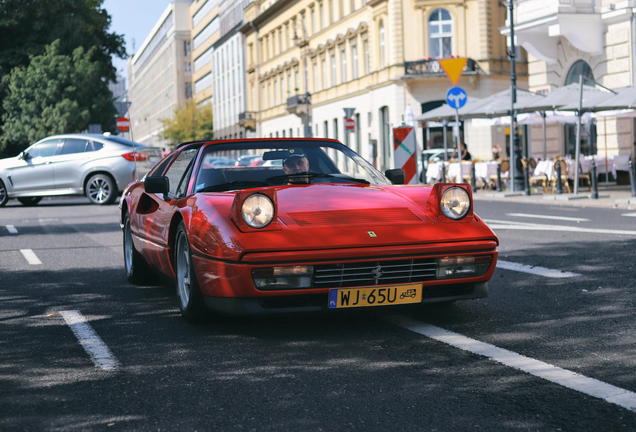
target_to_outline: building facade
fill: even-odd
[[[254,121],[250,118],[238,118],[246,111],[245,88],[245,62],[244,35],[238,31],[244,21],[244,10],[252,0],[221,0],[219,13],[221,26],[220,39],[214,44],[213,65],[213,86],[215,94],[213,109],[214,113],[214,137],[221,139],[230,139],[241,138],[253,135],[254,129]]]
[[[593,2],[586,0],[576,0],[565,2],[554,0],[520,0],[516,8],[515,31],[517,42],[527,50],[529,57],[529,90],[544,93],[569,84],[579,82],[579,76],[583,75],[587,84],[592,86],[594,82],[611,89],[617,89],[635,84],[636,40],[636,9],[631,2],[608,0]],[[634,154],[636,141],[634,118],[610,118],[589,122],[582,126],[582,149],[584,154],[598,154],[610,156]],[[546,127],[548,157],[561,156],[574,153],[575,139],[575,124],[554,124]],[[532,152],[538,155],[543,154],[543,143],[541,125],[535,125],[532,132]],[[501,30],[502,34],[509,35],[509,21]]]
[[[245,35],[246,65],[247,113],[257,119],[257,134],[264,137],[309,135],[339,139],[382,169],[393,168],[392,128],[399,125],[408,106],[418,115],[443,103],[447,91],[452,85],[439,66],[436,59],[458,56],[471,58],[459,84],[470,96],[484,97],[509,87],[509,67],[506,56],[505,38],[498,30],[505,22],[505,8],[493,0],[449,2],[445,1],[357,0],[261,0],[253,3],[245,9],[246,23],[240,30]],[[473,154],[491,155],[490,127],[487,132],[466,127],[464,133]],[[430,138],[432,132],[418,127],[417,140],[421,147],[438,147],[444,144]],[[354,108],[355,132],[344,134],[345,108]],[[518,68],[522,84],[526,66],[522,62]],[[469,141],[472,133],[476,141]]]
[[[166,9],[136,54],[128,60],[128,75],[129,82],[128,97],[131,104],[129,109],[132,133],[136,142],[155,147],[165,147],[168,143],[160,136],[163,128],[160,119],[172,117],[174,110],[192,96],[192,78],[186,74],[187,65],[190,60],[190,37],[189,12],[190,0],[174,0]]]
[[[220,33],[219,0],[192,0],[190,7],[190,14],[191,34],[192,38],[191,45],[192,54],[191,67],[194,100],[199,104],[212,104],[213,100],[212,71],[212,57],[214,50],[213,44],[219,39]]]

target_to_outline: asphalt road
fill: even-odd
[[[636,219],[624,210],[579,208],[476,201],[476,212],[493,226],[500,239],[500,260],[578,274],[574,277],[560,278],[497,268],[487,299],[413,309],[384,309],[315,316],[212,320],[199,326],[185,324],[178,312],[173,288],[167,285],[133,287],[125,279],[117,206],[90,206],[84,199],[54,199],[28,209],[13,201],[0,210],[0,431],[168,430],[173,431],[582,431],[636,431],[636,409],[624,408],[636,399],[636,325],[634,315],[636,288]],[[98,368],[64,319],[64,311],[79,311],[105,347],[113,370]],[[596,397],[594,388],[612,388],[619,396]],[[562,382],[569,376],[582,383],[577,391]],[[511,364],[519,360],[530,367],[522,370]],[[540,376],[546,371],[554,380]]]

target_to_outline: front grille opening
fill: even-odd
[[[388,284],[398,284],[420,282],[435,279],[437,263],[436,259],[409,259],[407,260],[379,261],[370,261],[364,262],[331,264],[314,266],[314,287],[321,288],[351,287]]]

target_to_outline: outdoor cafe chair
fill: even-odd
[[[579,185],[581,181],[585,181],[590,191],[592,191],[591,180],[591,165],[590,167],[590,171],[586,172],[583,172],[582,166],[580,160],[579,163]]]
[[[569,194],[571,191],[568,179],[568,165],[566,161],[562,158],[557,158],[553,166],[552,170],[552,174],[550,177],[550,186],[552,189],[552,193],[556,193],[557,177],[557,165],[560,164],[561,170],[561,179],[562,187],[566,189]]]
[[[510,165],[509,161],[506,159],[500,161],[500,173],[502,184],[502,188],[505,189],[509,175]],[[496,189],[497,185],[497,174],[490,175],[489,183],[492,190]]]
[[[547,173],[541,170],[538,171],[537,168],[538,164],[534,158],[529,158],[529,186],[535,186],[540,185],[543,189],[547,195],[548,189],[548,183],[549,181]],[[522,159],[522,163],[525,171],[525,159]]]

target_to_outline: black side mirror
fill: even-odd
[[[405,171],[402,169],[390,169],[385,171],[386,176],[393,184],[400,185],[405,183]]]
[[[31,157],[25,150],[18,155],[18,158],[26,161],[30,159],[31,159]]]
[[[147,193],[159,194],[163,194],[165,199],[166,198],[170,189],[169,178],[165,176],[160,176],[156,177],[146,177],[144,181],[144,188]]]

